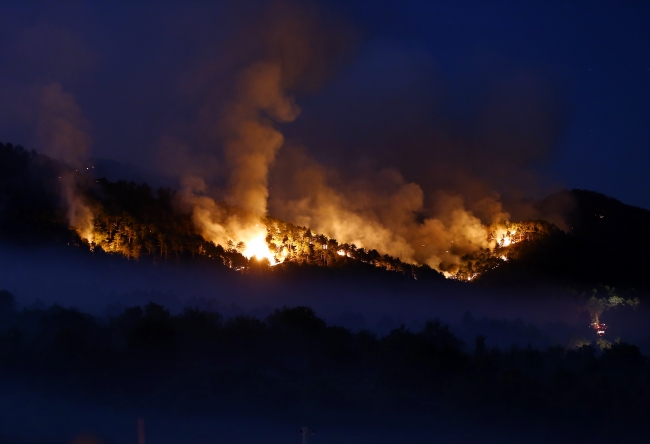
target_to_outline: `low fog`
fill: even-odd
[[[447,324],[466,344],[466,349],[473,349],[475,336],[487,336],[487,345],[508,348],[513,345],[543,347],[554,345],[573,346],[580,341],[595,340],[595,335],[589,327],[591,319],[584,305],[587,299],[570,290],[551,286],[528,289],[519,288],[505,289],[484,288],[456,281],[438,280],[419,282],[409,277],[386,272],[366,273],[311,268],[292,271],[264,271],[241,273],[207,262],[200,264],[153,263],[147,260],[135,261],[113,255],[93,254],[81,247],[17,249],[4,246],[0,251],[0,264],[4,272],[0,280],[0,288],[10,291],[22,308],[44,308],[54,304],[75,308],[102,318],[118,315],[127,307],[155,302],[177,313],[191,306],[218,312],[226,317],[248,315],[263,319],[280,307],[308,306],[330,325],[339,325],[355,331],[366,329],[382,335],[402,326],[417,331],[427,320],[438,319]],[[650,335],[650,329],[642,320],[648,310],[642,304],[638,309],[624,308],[604,313],[603,320],[616,319],[607,332],[610,339],[619,338],[642,345]]]
[[[589,326],[590,318],[583,305],[585,299],[558,288],[495,290],[443,279],[423,282],[382,272],[363,275],[320,269],[302,270],[298,273],[271,271],[243,274],[208,263],[188,265],[127,260],[118,256],[92,253],[78,247],[27,248],[17,249],[4,246],[0,250],[0,287],[14,293],[20,309],[46,308],[52,304],[78,308],[105,321],[122,313],[126,307],[156,302],[176,313],[189,306],[217,311],[226,317],[248,315],[263,319],[281,306],[309,306],[330,325],[340,325],[353,330],[368,329],[381,336],[402,325],[417,332],[426,320],[436,318],[451,325],[451,329],[465,344],[465,350],[472,353],[476,336],[485,336],[488,348],[534,347],[542,349],[558,344],[571,348],[596,338]],[[206,442],[300,442],[299,428],[305,425],[317,429],[311,443],[359,443],[430,442],[434,435],[436,442],[496,443],[501,442],[573,442],[588,436],[591,442],[605,442],[611,435],[580,430],[575,420],[561,419],[550,428],[536,423],[532,417],[461,415],[446,412],[443,405],[436,416],[414,414],[398,415],[367,410],[351,415],[338,414],[333,409],[283,410],[260,414],[254,405],[209,416],[175,413],[176,406],[159,404],[111,405],[79,395],[62,395],[55,386],[35,391],[7,380],[0,384],[0,443],[131,443],[136,439],[136,419],[144,416],[148,443]],[[608,338],[618,337],[648,347],[647,309],[643,306],[635,310],[628,308],[602,316],[609,323]]]

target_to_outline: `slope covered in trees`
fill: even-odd
[[[0,236],[5,240],[12,240],[20,242],[38,242],[54,240],[61,241],[68,241],[73,237],[68,228],[63,210],[60,204],[59,187],[59,171],[65,166],[33,151],[29,152],[20,147],[0,143]]]
[[[0,238],[15,242],[66,242],[109,253],[117,253],[132,259],[148,258],[152,260],[179,261],[208,259],[235,270],[245,270],[251,267],[265,267],[264,263],[242,256],[246,244],[229,242],[224,245],[217,245],[205,239],[196,231],[191,214],[182,204],[176,191],[169,188],[152,189],[146,184],[122,181],[112,182],[103,178],[95,179],[83,169],[75,170],[66,165],[20,147],[0,144],[0,229]],[[339,244],[336,240],[302,227],[267,216],[263,221],[267,228],[266,241],[271,252],[283,255],[285,265],[292,264],[332,267],[374,267],[414,277],[442,277],[425,265],[407,264],[395,258],[348,244]],[[93,212],[92,239],[85,243],[69,226],[60,184],[61,176],[72,175],[79,197]],[[236,213],[239,209],[220,203],[229,212]]]
[[[0,144],[0,240],[22,244],[52,242],[76,245],[103,252],[120,254],[128,258],[158,261],[212,261],[218,265],[241,271],[268,266],[263,260],[248,259],[243,255],[246,245],[230,241],[221,246],[207,240],[198,233],[190,212],[175,189],[165,188],[153,189],[146,184],[95,178],[83,168],[77,170],[43,155],[6,144]],[[596,192],[573,190],[554,194],[536,204],[540,209],[561,208],[566,227],[565,231],[544,220],[514,222],[508,221],[487,228],[487,237],[490,247],[465,256],[459,268],[450,277],[467,282],[479,282],[487,285],[548,283],[614,286],[620,288],[650,289],[649,261],[650,241],[650,211],[630,206]],[[303,265],[340,268],[376,268],[412,277],[443,278],[439,273],[425,265],[405,263],[395,258],[348,244],[340,244],[332,238],[272,217],[265,217],[262,222],[267,228],[266,242],[271,253],[285,260],[274,269]],[[93,211],[92,239],[87,243],[71,230],[61,185],[62,177],[70,177],[79,199]],[[236,214],[240,209],[219,203],[225,211]]]
[[[558,193],[547,198],[541,203],[548,205],[558,200],[570,200],[574,204],[565,214],[568,232],[576,245],[576,263],[575,272],[584,279],[593,280],[599,279],[608,281],[612,285],[621,286],[630,284],[645,288],[650,288],[650,274],[647,272],[650,266],[650,211],[640,208],[624,204],[615,199],[596,192],[583,190],[572,190]]]
[[[623,288],[650,289],[650,276],[647,272],[650,266],[650,233],[647,229],[650,225],[650,211],[624,204],[617,200],[595,192],[582,190],[561,191],[537,203],[538,208],[563,208],[562,215],[565,221],[566,232],[547,222],[537,221],[532,224],[534,233],[527,242],[517,242],[505,246],[497,245],[494,249],[466,257],[465,274],[469,274],[478,267],[483,271],[478,280],[486,284],[525,284],[551,282],[570,285],[576,283],[588,286],[608,285]]]

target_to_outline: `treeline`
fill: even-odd
[[[649,255],[650,249],[650,210],[624,204],[615,199],[596,192],[576,189],[569,191],[564,191],[549,197],[547,201],[572,199],[573,206],[566,214],[567,230],[575,245],[567,252],[572,255],[573,265],[571,271],[581,279],[594,281],[619,287],[630,286],[650,291],[650,274],[646,273],[650,265]]]
[[[74,238],[74,234],[67,228],[66,215],[61,205],[59,179],[62,164],[33,151],[28,151],[21,147],[0,143],[0,239],[25,243],[50,241],[69,242]]]
[[[99,179],[89,195],[89,200],[94,206],[95,217],[93,246],[108,252],[115,252],[134,259],[145,256],[170,260],[194,259],[199,256],[217,259],[227,267],[239,270],[261,265],[257,259],[248,260],[241,254],[246,248],[245,243],[228,241],[225,245],[216,245],[197,234],[190,213],[184,210],[174,189],[161,188],[154,192],[148,185],[122,181],[112,182],[105,179]],[[404,263],[395,258],[348,244],[339,244],[336,240],[321,234],[313,233],[309,228],[299,226],[271,217],[262,219],[267,229],[266,241],[272,253],[287,263],[331,267],[347,267],[359,262],[414,277],[437,274],[427,266],[418,266]],[[223,208],[233,213],[239,210],[220,202]]]
[[[264,263],[255,259],[249,260],[241,254],[245,249],[245,243],[229,242],[225,245],[217,245],[198,234],[192,220],[190,209],[183,205],[176,191],[170,188],[152,189],[149,185],[123,181],[112,182],[104,178],[95,179],[84,169],[78,170],[42,155],[11,144],[0,144],[0,239],[22,242],[65,242],[108,253],[119,254],[131,259],[147,258],[156,261],[185,261],[207,259],[236,270],[264,267]],[[272,252],[289,264],[346,268],[363,264],[413,277],[442,277],[429,267],[403,263],[399,259],[347,244],[339,245],[336,240],[314,233],[309,229],[269,217],[263,220],[267,227],[267,243]],[[61,178],[64,174],[73,178],[70,182],[79,198],[94,213],[92,237],[84,241],[69,227],[62,195]],[[240,210],[222,203],[222,207],[227,211],[236,212]]]
[[[89,200],[93,203],[95,216],[93,247],[109,252],[115,252],[134,259],[145,256],[170,260],[194,259],[198,256],[218,259],[229,268],[242,269],[250,267],[252,263],[241,254],[246,248],[245,243],[228,241],[225,245],[216,245],[197,234],[190,213],[184,211],[175,190],[161,188],[154,192],[148,185],[122,181],[112,182],[105,179],[98,179]],[[437,274],[425,266],[416,266],[404,263],[387,255],[381,255],[375,250],[368,250],[347,244],[339,244],[336,240],[321,234],[313,233],[309,228],[299,226],[271,217],[266,217],[262,220],[267,229],[266,241],[271,252],[288,263],[330,267],[347,267],[356,261],[410,276]],[[233,213],[239,210],[221,202],[222,207]],[[256,267],[261,265],[254,258]]]
[[[356,263],[368,264],[389,271],[398,272],[402,274],[416,278],[428,277],[443,278],[440,274],[426,265],[415,265],[405,263],[398,259],[388,255],[382,255],[375,249],[369,250],[345,243],[339,244],[336,239],[330,238],[324,235],[313,233],[309,228],[297,226],[272,217],[266,217],[265,222],[268,234],[266,240],[272,253],[285,258],[286,262],[329,267],[345,267],[352,266]]]
[[[492,266],[486,266],[479,280],[487,284],[513,284],[530,286],[531,284],[552,282],[571,285],[577,283],[587,286],[607,285],[625,289],[650,290],[650,276],[647,272],[650,262],[648,253],[650,249],[650,211],[622,203],[615,199],[596,192],[584,190],[560,191],[536,204],[542,213],[561,214],[564,220],[564,231],[556,228],[530,242],[521,242],[508,247],[507,253],[508,261],[497,262],[500,250],[488,255],[493,261]]]
[[[76,170],[69,166],[18,146],[0,143],[0,240],[22,244],[51,242],[76,245],[130,258],[157,261],[186,261],[207,260],[239,271],[265,267],[264,262],[246,259],[242,254],[246,245],[234,241],[222,246],[207,241],[196,232],[188,207],[179,204],[180,196],[171,188],[153,189],[146,184],[93,178],[85,169]],[[626,205],[598,193],[575,190],[558,193],[538,203],[541,214],[561,211],[566,217],[566,232],[543,220],[504,223],[488,228],[488,239],[495,246],[463,257],[455,277],[462,281],[480,282],[487,285],[531,285],[552,283],[562,285],[611,285],[621,288],[650,289],[650,274],[646,273],[648,265],[650,211]],[[268,216],[265,220],[269,248],[289,266],[297,264],[310,266],[343,268],[374,267],[415,278],[428,277],[442,279],[442,275],[425,265],[406,264],[395,258],[348,244],[340,244],[334,239]],[[61,177],[70,176],[79,196],[94,214],[93,235],[90,244],[83,241],[69,226],[62,192]],[[222,203],[227,211],[239,211]]]
[[[464,281],[486,280],[486,273],[495,274],[490,271],[495,270],[510,261],[517,262],[525,261],[529,256],[534,255],[553,239],[563,234],[559,228],[548,222],[541,220],[528,220],[520,222],[514,222],[508,221],[490,226],[488,230],[487,240],[495,245],[491,248],[486,248],[462,257],[460,267],[454,278]]]
[[[0,291],[0,374],[8,380],[21,380],[33,389],[83,397],[106,404],[153,405],[180,412],[251,411],[333,411],[343,415],[353,412],[379,412],[399,414],[460,412],[470,414],[533,415],[541,420],[587,420],[593,417],[605,417],[613,423],[643,424],[650,414],[650,365],[635,345],[618,342],[602,350],[590,344],[574,349],[557,346],[542,350],[527,348],[497,349],[487,347],[483,335],[467,347],[438,320],[427,322],[419,332],[398,327],[382,338],[368,331],[355,332],[327,324],[306,307],[280,308],[264,319],[242,316],[225,319],[218,313],[189,307],[176,316],[156,303],[122,309],[118,314],[102,319],[59,306],[16,310],[12,295]]]
[[[190,213],[182,210],[176,190],[169,188],[160,188],[154,191],[146,184],[122,181],[112,182],[104,178],[94,180],[94,186],[85,190],[87,202],[93,209],[94,218],[93,237],[88,245],[93,249],[100,249],[108,253],[115,253],[134,259],[146,257],[154,260],[174,261],[178,262],[197,259],[199,257],[210,259],[230,268],[241,269],[248,267],[249,262],[236,248],[225,248],[206,240],[196,232]]]

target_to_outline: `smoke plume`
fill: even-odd
[[[72,95],[64,91],[60,83],[54,82],[44,86],[41,95],[38,129],[38,137],[45,153],[52,157],[63,161],[77,170],[81,168],[88,155],[88,151],[92,141],[89,135],[89,124],[83,116],[79,107]],[[79,191],[79,185],[75,172],[67,170],[61,173],[61,189],[62,197],[67,209],[68,220],[70,227],[75,229],[81,238],[92,243],[94,217],[91,209],[86,202]]]
[[[275,159],[275,155],[284,142],[283,134],[273,126],[273,122],[291,122],[297,117],[299,110],[292,97],[288,96],[282,89],[282,65],[276,62],[267,61],[256,63],[242,73],[239,88],[240,92],[235,101],[223,111],[225,116],[221,124],[225,136],[224,147],[225,157],[230,170],[228,201],[258,216],[265,215],[267,210],[269,167]]]
[[[51,157],[62,160],[72,166],[79,167],[86,158],[92,141],[89,135],[89,124],[83,116],[74,96],[64,91],[61,84],[57,82],[53,82],[43,87],[41,97],[38,133],[40,144],[43,148],[45,153]]]
[[[89,46],[81,33],[74,31],[75,27],[55,23],[51,20],[62,7],[58,5],[42,20],[14,21],[0,40],[1,67],[0,72],[0,98],[6,105],[0,113],[1,126],[10,121],[13,127],[21,129],[15,137],[27,146],[33,146],[50,157],[62,161],[73,169],[63,167],[60,178],[60,192],[62,203],[66,209],[69,224],[85,239],[90,239],[93,231],[93,212],[81,196],[77,173],[87,161],[92,142],[90,125],[76,99],[78,92],[73,87],[88,80],[82,75],[97,64],[98,57],[95,51]],[[35,18],[39,17],[38,7],[31,11]]]
[[[223,151],[223,163],[227,172],[227,184],[220,194],[225,202],[240,209],[227,208],[212,198],[203,178],[189,177],[183,180],[186,200],[192,202],[194,222],[205,237],[218,243],[243,241],[250,248],[253,242],[263,250],[269,251],[264,242],[267,230],[260,219],[266,215],[269,195],[269,173],[278,151],[284,145],[284,136],[277,126],[294,121],[300,112],[291,91],[295,89],[307,90],[318,84],[327,70],[323,62],[326,52],[335,51],[336,40],[318,26],[317,13],[288,3],[275,2],[271,5],[263,19],[254,26],[247,26],[242,47],[252,47],[253,61],[246,64],[238,73],[234,81],[234,94],[219,108],[212,100],[204,105],[200,114],[204,121],[207,115],[216,118],[209,126],[217,128],[217,135]],[[250,44],[251,35],[256,36],[258,40]],[[215,134],[211,127],[206,133]]]
[[[302,150],[291,150],[291,155],[279,164],[274,176],[283,178],[275,181],[274,193],[271,203],[274,213],[345,243],[391,255],[409,263],[425,263],[433,268],[450,273],[455,271],[462,256],[482,248],[489,247],[486,224],[465,205],[463,197],[443,192],[436,193],[434,215],[428,217],[424,202],[424,192],[418,184],[406,181],[396,169],[385,169],[377,171],[367,171],[355,180],[347,181],[335,170],[329,170],[313,161]],[[498,199],[486,197],[478,205],[489,209],[490,219],[486,223],[499,223],[510,216],[502,210]]]
[[[423,263],[452,275],[465,255],[493,245],[488,239],[489,226],[514,218],[537,218],[540,214],[523,199],[538,190],[538,167],[548,158],[562,129],[562,110],[552,86],[529,69],[494,72],[491,78],[444,82],[428,52],[392,43],[374,42],[363,47],[343,66],[341,54],[348,54],[357,37],[338,22],[306,6],[280,2],[262,3],[253,14],[236,13],[227,41],[197,51],[199,61],[182,80],[181,92],[190,107],[198,110],[191,123],[180,123],[162,137],[161,149],[166,169],[182,177],[184,202],[190,207],[197,230],[206,238],[225,246],[244,242],[246,251],[252,242],[265,251],[266,228],[261,218],[268,213],[349,244],[401,258],[408,263]],[[334,77],[332,66],[343,68]],[[317,96],[309,95],[321,87]]]

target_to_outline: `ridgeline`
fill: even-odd
[[[91,167],[77,169],[41,154],[8,144],[0,144],[0,241],[20,246],[51,243],[76,246],[94,253],[118,254],[130,259],[170,262],[211,261],[217,266],[243,272],[253,269],[270,268],[267,262],[243,257],[244,243],[218,245],[205,239],[196,231],[190,212],[178,203],[180,198],[176,190],[169,188],[152,189],[149,185],[93,177]],[[649,266],[650,236],[645,228],[650,225],[650,211],[630,206],[596,192],[573,190],[554,194],[536,204],[541,209],[560,208],[567,227],[565,231],[544,220],[511,222],[488,228],[488,239],[494,246],[463,257],[461,265],[449,275],[457,280],[485,285],[536,285],[542,283],[589,286],[610,285],[622,288],[650,289],[650,275],[644,272]],[[409,264],[388,255],[347,244],[273,217],[266,217],[263,221],[267,228],[267,243],[272,253],[282,250],[285,262],[271,269],[278,270],[299,266],[335,268],[360,271],[374,269],[419,279],[443,280],[443,276],[425,264]],[[93,211],[93,241],[89,244],[70,228],[61,190],[61,178],[65,175],[71,176],[81,197]],[[237,208],[221,205],[236,213]]]

